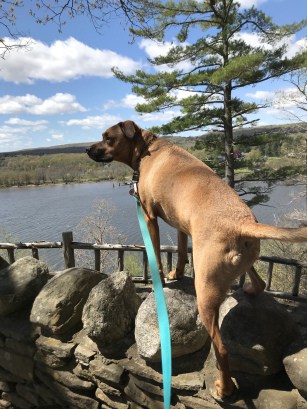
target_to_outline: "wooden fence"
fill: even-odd
[[[11,265],[15,260],[15,251],[21,249],[30,249],[34,258],[39,259],[39,249],[63,249],[64,263],[65,268],[75,267],[75,250],[92,250],[94,254],[95,269],[100,271],[101,251],[117,251],[117,261],[119,272],[125,269],[125,252],[141,252],[143,257],[143,275],[140,277],[133,277],[134,281],[138,282],[147,283],[150,281],[146,251],[144,245],[101,244],[77,242],[73,241],[73,232],[64,232],[62,235],[62,242],[50,242],[44,241],[28,243],[0,243],[0,248],[7,251],[9,262]],[[292,259],[288,259],[277,257],[260,256],[260,260],[267,264],[266,277],[266,291],[276,297],[304,302],[307,302],[307,295],[300,292],[301,278],[305,271],[307,275],[307,263]],[[291,266],[292,272],[292,288],[290,292],[276,291],[271,288],[274,271],[274,265],[284,265]],[[161,245],[161,252],[166,253],[167,269],[169,272],[173,266],[173,255],[178,252],[177,246],[169,246]],[[246,276],[242,276],[237,284],[234,284],[233,288],[242,287]],[[192,247],[188,247],[188,252],[191,256],[191,270],[193,271]]]

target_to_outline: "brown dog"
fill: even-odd
[[[251,280],[243,289],[249,293],[256,294],[264,290],[265,285],[254,269],[253,264],[259,255],[260,239],[272,239],[292,241],[307,241],[307,228],[279,228],[258,223],[251,211],[231,188],[224,183],[211,169],[191,154],[163,139],[158,139],[153,133],[140,129],[133,121],[125,121],[111,127],[103,133],[103,140],[91,146],[87,151],[88,155],[97,162],[110,162],[114,160],[127,164],[139,174],[138,192],[156,254],[159,267],[162,274],[162,265],[160,255],[159,227],[157,221],[158,216],[174,227],[178,229],[178,261],[176,270],[169,273],[169,279],[178,279],[184,275],[184,268],[187,261],[187,234],[192,237],[196,292],[199,312],[201,319],[212,339],[220,372],[220,379],[215,382],[217,394],[221,397],[230,396],[235,388],[231,378],[226,350],[223,344],[218,325],[219,307],[234,279],[247,272]]]

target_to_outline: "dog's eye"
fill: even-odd
[[[107,134],[106,136],[105,134],[105,138],[104,138],[106,142],[108,145],[112,145],[113,143],[113,138],[111,137]]]

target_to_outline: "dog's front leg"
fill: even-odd
[[[182,278],[184,275],[185,266],[188,262],[187,243],[188,245],[188,236],[184,233],[179,230],[177,231],[178,241],[178,259],[176,269],[169,272],[168,277],[169,280],[174,280]]]
[[[158,222],[156,217],[149,217],[147,213],[145,213],[144,216],[152,242],[154,249],[158,266],[161,279],[161,280],[164,286],[165,282],[163,271],[163,268],[161,259],[160,244],[160,238]]]

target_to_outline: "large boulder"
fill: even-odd
[[[71,268],[55,275],[45,286],[34,301],[30,317],[31,322],[40,326],[48,333],[55,334],[61,334],[65,333],[81,322],[82,311],[91,289],[107,276],[96,271],[83,268]]]
[[[136,314],[141,303],[141,299],[136,293],[134,284],[127,272],[122,271],[114,273],[93,288],[87,301],[84,307],[82,318],[84,329],[88,336],[101,344],[109,344],[117,341],[129,334],[133,330]]]
[[[208,334],[201,322],[198,313],[196,298],[193,294],[188,294],[182,290],[173,288],[165,288],[164,291],[168,312],[171,332],[172,354],[173,358],[189,354],[199,350],[204,346],[208,336]],[[154,293],[151,293],[142,304],[138,312],[136,319],[135,337],[139,354],[148,361],[154,362],[161,360],[160,338]]]
[[[244,293],[243,290],[239,290],[225,300],[220,309],[220,328],[223,341],[229,353],[229,361],[231,370],[245,373],[253,375],[271,375],[279,372],[282,368],[282,360],[284,351],[297,335],[297,327],[293,319],[284,306],[280,304],[269,294],[263,293],[257,296],[251,296]]]
[[[45,284],[49,277],[49,273],[48,266],[44,263],[34,258],[29,256],[20,259],[0,271],[0,315],[4,316],[19,310],[32,302]]]
[[[298,389],[301,395],[307,400],[307,346],[302,346],[298,348],[290,348],[286,353],[286,355],[283,361],[286,372],[294,386]]]

